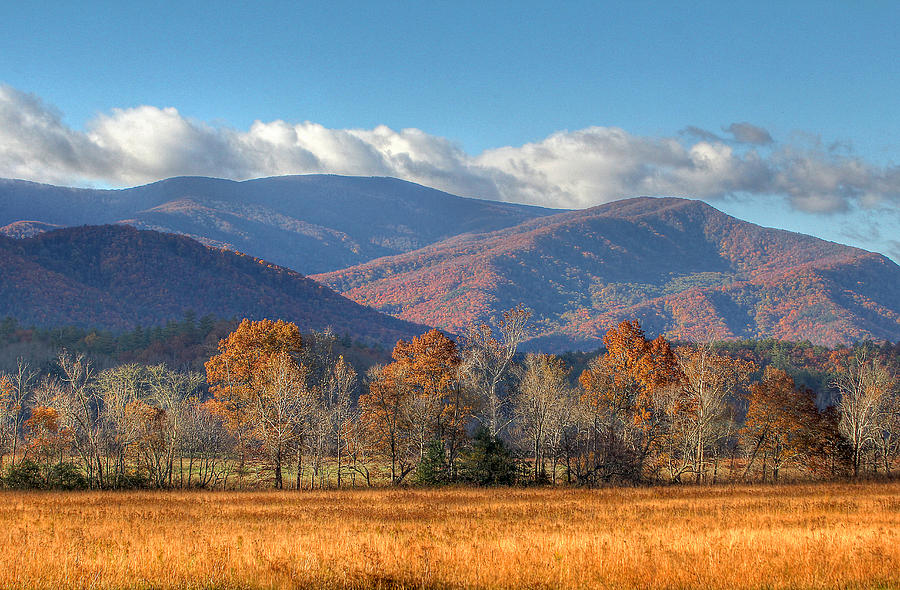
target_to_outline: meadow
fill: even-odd
[[[293,492],[0,492],[0,588],[456,588],[900,588],[900,483],[581,489],[517,488],[381,489]]]

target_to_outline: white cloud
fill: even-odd
[[[330,129],[316,123],[256,122],[246,131],[187,119],[175,109],[145,106],[111,111],[92,120],[84,132],[66,127],[59,113],[36,97],[7,86],[0,86],[0,176],[63,184],[99,183],[126,186],[178,175],[201,175],[240,179],[283,174],[324,173],[395,176],[459,194],[556,207],[585,207],[635,195],[682,195],[712,200],[736,195],[781,196],[797,210],[818,213],[838,212],[853,206],[878,208],[900,205],[900,168],[874,166],[853,155],[852,150],[825,148],[816,136],[784,144],[773,141],[767,130],[749,123],[734,123],[723,129],[735,138],[730,141],[696,127],[689,127],[678,137],[640,137],[610,126],[558,132],[538,142],[492,149],[474,157],[449,140],[414,129]]]
[[[51,182],[77,182],[83,178],[104,177],[111,174],[111,170],[105,167],[103,149],[91,142],[85,134],[73,131],[64,125],[60,114],[33,95],[24,93],[8,86],[0,85],[0,173],[4,176],[40,180]]]

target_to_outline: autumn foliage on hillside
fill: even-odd
[[[763,338],[810,341],[831,346],[867,339],[900,339],[900,268],[883,256],[799,234],[764,228],[732,218],[697,200],[637,198],[620,201],[587,210],[561,213],[490,233],[462,236],[408,253],[380,259],[339,271],[313,276],[352,299],[401,318],[457,332],[523,300],[535,311],[534,347],[544,350],[589,349],[598,347],[606,330],[636,317],[648,332],[684,340]]]

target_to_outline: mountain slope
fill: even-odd
[[[84,226],[62,229],[19,240],[0,237],[0,317],[13,316],[22,323],[42,326],[67,325],[120,329],[159,324],[182,316],[186,310],[223,317],[279,318],[296,322],[304,330],[332,327],[339,334],[349,334],[359,340],[393,346],[396,340],[421,333],[425,327],[398,320],[347,300],[331,290],[295,272],[245,255],[207,247],[187,237],[140,230],[125,226]]]
[[[21,220],[0,227],[0,235],[12,238],[25,238],[34,236],[47,231],[51,231],[55,229],[59,229],[61,226],[37,221]]]
[[[491,231],[557,212],[535,207],[460,197],[394,178],[371,178],[324,175],[307,175],[265,178],[241,182],[201,177],[174,178],[143,186],[119,190],[74,189],[10,180],[0,180],[0,227],[26,221],[62,226],[121,223],[141,228],[188,235],[204,243],[248,253],[304,273],[332,271],[380,257],[410,251],[462,233]]]
[[[624,319],[639,318],[650,332],[681,338],[773,336],[831,344],[864,338],[900,340],[900,267],[883,256],[799,234],[762,227],[735,219],[701,202],[674,198],[638,198],[532,220],[494,232],[456,237],[416,251],[371,261],[345,270],[313,276],[356,301],[409,320],[459,331],[469,322],[484,319],[521,301],[535,311],[536,346],[548,349],[596,347],[606,329]]]

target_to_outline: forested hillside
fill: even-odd
[[[86,226],[59,230],[20,240],[0,237],[0,317],[10,316],[25,325],[48,326],[68,325],[119,330],[158,325],[183,316],[186,311],[219,317],[283,318],[295,322],[305,331],[330,327],[338,334],[354,334],[359,340],[389,347],[398,339],[420,331],[422,327],[377,312],[349,301],[326,287],[288,269],[249,256],[209,247],[183,236],[140,230],[125,226]]]
[[[112,222],[190,235],[208,246],[243,252],[285,266],[266,276],[298,276],[285,268],[307,273],[358,303],[408,321],[442,328],[455,334],[523,301],[535,314],[528,348],[548,351],[597,349],[603,332],[621,321],[638,318],[648,332],[682,340],[768,338],[803,340],[832,346],[864,339],[900,340],[900,267],[883,256],[796,233],[765,228],[735,219],[700,201],[672,198],[633,198],[579,211],[563,211],[463,198],[395,179],[309,175],[258,179],[242,182],[185,176],[124,190],[69,189],[16,181],[0,182],[0,234],[25,239],[61,225]],[[272,305],[272,282],[259,289],[240,277],[232,263],[240,258],[205,250],[221,267],[188,280],[187,266],[177,262],[172,267],[184,271],[171,290],[153,274],[169,264],[158,264],[155,271],[125,269],[121,264],[155,259],[154,240],[142,239],[98,266],[88,254],[104,251],[56,239],[13,248],[7,240],[0,246],[3,286],[10,294],[0,311],[26,323],[116,327],[157,324],[177,318],[187,309],[219,316],[291,317],[306,329],[317,315],[308,304],[282,316],[283,304]],[[354,314],[366,313],[357,308],[353,313],[322,316],[352,332]],[[193,299],[211,294],[226,307],[220,309],[194,304]],[[30,310],[26,293],[35,293],[34,302],[53,301],[53,305]],[[390,338],[361,336],[388,345]],[[229,282],[238,286],[228,294]]]
[[[638,318],[650,333],[686,340],[714,338],[776,338],[832,345],[869,338],[900,340],[900,267],[883,256],[796,233],[765,228],[730,217],[699,201],[670,198],[639,198],[620,201],[582,211],[566,212],[486,234],[461,236],[405,254],[375,260],[349,269],[313,276],[358,302],[405,319],[456,331],[524,300],[536,313],[533,348],[556,350],[595,348],[606,329],[629,318]]]

